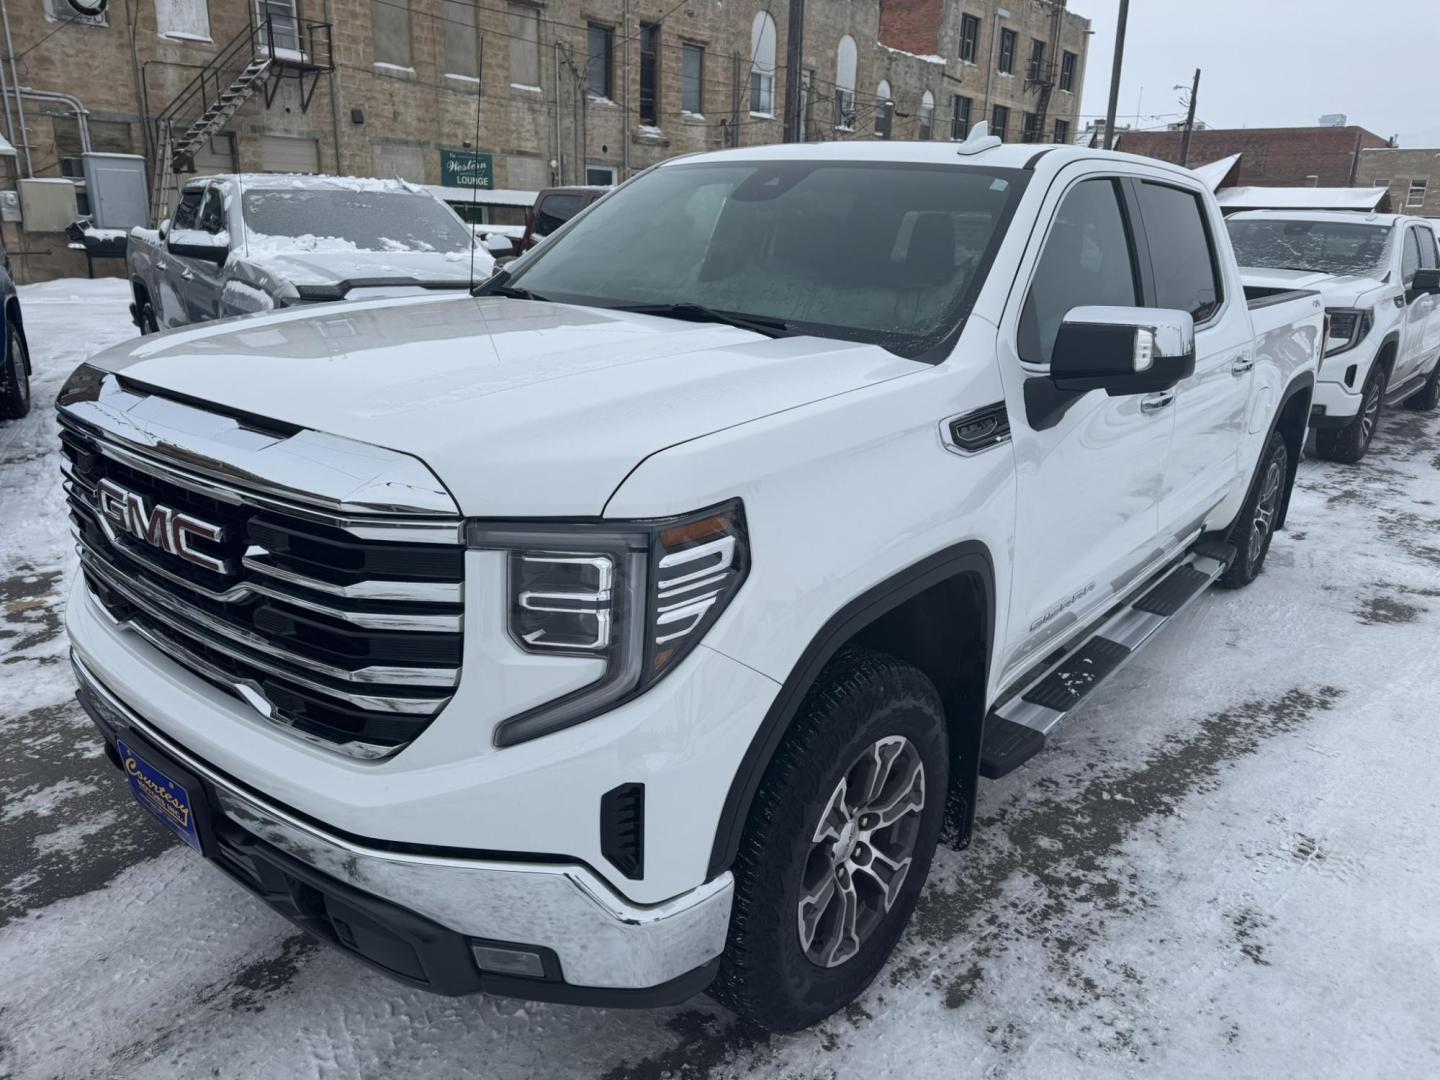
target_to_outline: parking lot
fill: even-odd
[[[0,1077],[485,1077],[1176,1076],[1415,1076],[1432,1074],[1440,1047],[1433,1020],[1440,1003],[1440,927],[1432,912],[1440,881],[1440,741],[1433,727],[1440,672],[1440,416],[1392,410],[1360,466],[1303,461],[1288,530],[1278,536],[1263,577],[1243,595],[1212,591],[1110,685],[1027,767],[984,789],[971,850],[940,852],[916,920],[880,980],[846,1012],[801,1035],[779,1038],[748,1030],[706,999],[660,1012],[607,1012],[488,999],[444,999],[406,990],[311,942],[206,866],[133,806],[74,699],[60,615],[72,568],[51,402],[66,374],[91,351],[132,335],[121,281],[60,281],[22,288],[37,407],[27,419],[0,427],[0,896]]]

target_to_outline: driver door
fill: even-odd
[[[1048,194],[1037,235],[1016,279],[1024,285],[1011,296],[998,338],[1017,466],[1018,502],[1009,623],[1002,648],[999,685],[1006,685],[1115,600],[1158,557],[1158,509],[1175,423],[1174,392],[1111,397],[1103,391],[1059,391],[1049,378],[1049,365],[1061,320],[1073,308],[1087,306],[1139,307],[1143,302],[1142,261],[1122,178],[1076,168]]]
[[[172,251],[169,256],[174,266],[178,292],[186,313],[188,323],[211,321],[225,314],[221,309],[221,299],[224,282],[223,264],[204,258],[177,255]],[[195,228],[212,236],[226,235],[223,190],[217,185],[210,185],[205,189]]]

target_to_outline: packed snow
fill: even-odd
[[[598,1011],[484,998],[443,999],[398,986],[307,938],[198,859],[132,804],[74,700],[59,610],[73,574],[51,405],[64,376],[89,352],[133,335],[121,281],[55,281],[20,290],[36,371],[33,415],[0,425],[0,965],[0,1076],[15,1080],[62,1078],[554,1078],[1077,1077],[1412,1078],[1440,1073],[1440,918],[1439,741],[1433,724],[1440,679],[1440,416],[1388,411],[1368,460],[1354,467],[1304,460],[1287,531],[1277,536],[1265,574],[1247,591],[1208,593],[1051,739],[1051,749],[1008,778],[982,788],[977,833],[968,851],[942,849],[914,924],[878,982],[853,1006],[806,1034],[769,1038],[704,999],[658,1012]]]

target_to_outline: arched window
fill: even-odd
[[[922,141],[929,141],[932,137],[934,114],[934,98],[931,92],[927,90],[922,95],[919,117],[919,131],[918,138]]]
[[[887,80],[880,80],[877,89],[877,99],[875,111],[875,136],[880,139],[891,139],[891,123],[893,115],[893,104],[891,88]]]
[[[855,96],[857,49],[854,39],[846,34],[840,40],[837,52],[836,85],[835,95],[836,111],[836,127],[845,130],[853,130],[855,122]]]
[[[750,112],[763,115],[774,115],[774,85],[776,65],[776,29],[774,21],[767,12],[759,12],[752,23],[752,44],[750,86]]]

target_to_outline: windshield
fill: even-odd
[[[919,356],[956,328],[974,302],[1028,174],[1015,170],[953,165],[790,161],[720,161],[662,167],[627,184],[596,204],[517,268],[509,284],[550,300],[605,307],[696,305],[732,314],[782,322],[804,333],[878,343],[904,356]]]
[[[1389,226],[1363,223],[1295,220],[1231,220],[1227,224],[1238,264],[1245,267],[1301,270],[1334,275],[1369,275],[1383,273],[1388,254]]]
[[[469,252],[472,233],[452,210],[425,193],[351,190],[340,188],[246,190],[242,196],[248,246],[269,246],[285,250],[354,250],[396,252]]]

